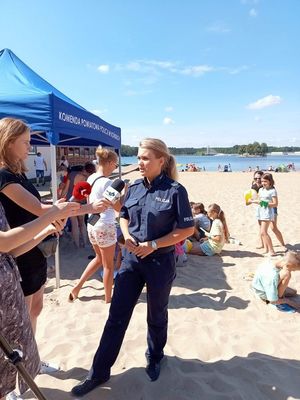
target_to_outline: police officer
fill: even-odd
[[[148,328],[147,339],[148,347],[146,352],[147,364],[146,371],[151,381],[157,380],[160,373],[160,363],[164,355],[163,350],[167,340],[168,310],[168,300],[175,274],[174,245],[194,233],[194,224],[186,189],[176,181],[177,173],[175,159],[169,152],[165,143],[158,139],[145,139],[140,144],[138,152],[139,169],[143,178],[137,181],[129,187],[120,215],[120,224],[125,241],[124,257],[116,281],[108,319],[88,377],[72,389],[72,394],[78,396],[84,395],[109,379],[111,368],[117,357],[134,308],[145,284],[147,288],[147,320]]]

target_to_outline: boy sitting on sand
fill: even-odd
[[[204,204],[199,202],[200,203],[194,203],[191,209],[192,209],[192,213],[194,218],[195,228],[194,234],[193,237],[198,241],[202,238],[206,237],[204,233],[201,229],[201,228],[208,232],[210,231],[211,227],[211,221],[207,215],[207,213],[205,209]]]
[[[296,294],[296,290],[289,288],[288,284],[290,280],[292,271],[300,270],[300,254],[293,251],[288,251],[280,260],[269,259],[263,262],[258,268],[253,279],[252,286],[255,293],[264,301],[268,304],[270,303],[276,305],[287,304],[295,309],[300,310],[300,305],[286,297],[295,296]]]

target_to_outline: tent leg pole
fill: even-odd
[[[56,284],[56,288],[57,290],[60,286],[60,265],[59,248],[60,241],[58,238],[57,250],[56,248],[55,257],[55,268]]]
[[[51,170],[51,182],[52,192],[53,202],[54,204],[57,200],[57,182],[56,161],[56,146],[52,144],[50,144],[50,148]],[[59,240],[55,255],[55,266],[56,284],[56,288],[60,288],[60,268],[59,247]]]

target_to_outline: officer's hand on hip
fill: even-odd
[[[148,242],[140,242],[138,246],[139,247],[136,247],[134,254],[142,259],[146,257],[154,251],[153,247],[151,246],[151,242],[147,241]]]

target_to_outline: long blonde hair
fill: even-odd
[[[96,154],[97,164],[102,166],[107,163],[113,161],[118,161],[118,157],[117,153],[113,150],[108,148],[103,148],[100,146],[99,146],[96,151]]]
[[[223,225],[224,229],[225,241],[227,242],[229,239],[230,234],[229,233],[228,226],[226,220],[225,215],[223,211],[219,205],[215,203],[213,203],[208,206],[208,210],[211,211],[215,211],[217,214],[217,218],[220,219]]]
[[[168,177],[176,181],[178,177],[178,172],[176,166],[176,161],[173,155],[171,155],[167,146],[162,140],[153,138],[145,138],[140,142],[139,147],[145,149],[152,150],[157,158],[164,157],[164,164],[162,170]]]
[[[10,118],[4,118],[0,120],[0,161],[1,167],[7,168],[11,171],[16,174],[21,174],[27,171],[27,169],[23,160],[15,160],[11,159],[8,148],[10,143],[12,143],[22,135],[29,132],[29,127],[22,121],[18,119]]]

